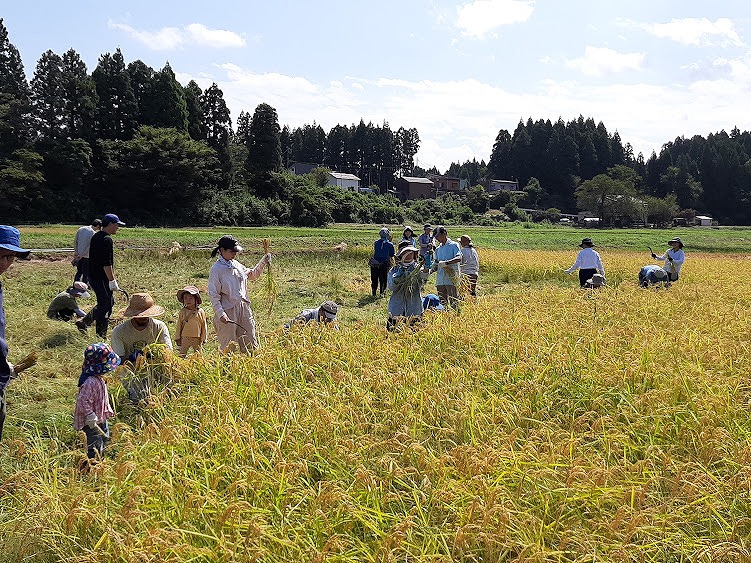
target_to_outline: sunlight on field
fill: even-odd
[[[645,254],[603,252],[610,288],[583,291],[560,271],[573,263],[575,251],[482,251],[481,299],[463,305],[460,313],[429,314],[418,330],[388,334],[383,327],[385,300],[336,331],[312,329],[266,332],[262,349],[252,357],[207,355],[183,360],[169,357],[153,367],[170,373],[175,383],[144,411],[127,406],[122,389],[112,383],[119,413],[108,458],[86,477],[77,472],[84,448],[48,430],[25,440],[18,436],[4,443],[5,477],[0,487],[0,560],[153,561],[411,561],[415,560],[522,561],[747,561],[751,556],[751,327],[749,323],[751,262],[746,256],[690,254],[680,281],[668,290],[639,290],[635,278]],[[276,261],[281,296],[301,284],[316,292],[369,294],[370,280],[362,273],[360,253],[353,253],[305,276],[295,269],[295,257]]]

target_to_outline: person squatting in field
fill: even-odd
[[[683,250],[683,244],[680,237],[676,237],[667,242],[671,246],[663,255],[651,254],[652,258],[658,260],[664,260],[663,269],[667,272],[670,282],[674,282],[678,280],[681,269],[685,259],[685,254]]]
[[[380,289],[380,295],[384,294],[387,284],[387,275],[391,265],[391,260],[395,255],[394,244],[388,239],[391,235],[388,228],[384,227],[379,230],[379,238],[374,243],[374,253],[369,262],[371,278],[371,286],[372,296],[375,296]]]
[[[247,282],[255,280],[260,276],[263,270],[272,260],[272,254],[266,253],[253,269],[248,269],[235,258],[242,249],[236,238],[230,235],[222,236],[211,254],[212,257],[219,256],[209,272],[208,292],[214,311],[213,322],[221,350],[227,350],[231,342],[235,342],[244,353],[259,347],[256,325],[247,291]]]
[[[578,268],[579,274],[580,287],[584,288],[587,287],[587,282],[594,274],[598,273],[605,277],[604,267],[599,253],[594,250],[594,244],[591,238],[588,237],[583,239],[579,246],[583,249],[579,252],[573,265],[564,271],[568,275]]]
[[[74,316],[78,318],[75,325],[84,333],[87,327],[94,323],[96,311],[96,306],[88,313],[84,312],[80,307],[77,301],[78,297],[89,298],[88,285],[80,281],[76,281],[65,290],[57,294],[50,304],[47,311],[47,318],[54,320],[59,320],[65,322],[70,321]]]
[[[293,319],[284,325],[286,329],[290,329],[293,325],[304,325],[312,322],[319,323],[323,326],[330,327],[335,330],[339,330],[337,319],[338,309],[338,305],[334,301],[326,300],[318,307],[308,309],[304,309]]]
[[[6,340],[6,318],[4,306],[3,286],[0,282],[0,440],[2,439],[4,423],[6,416],[6,388],[11,378],[15,378],[17,374],[13,364],[9,362],[8,357],[9,350]],[[20,248],[20,232],[12,226],[0,225],[0,274],[4,273],[13,263],[16,258],[26,259],[31,251]]]
[[[423,311],[422,297],[420,292],[422,283],[419,273],[421,268],[418,262],[418,248],[411,245],[404,247],[398,252],[396,265],[388,272],[388,287],[391,292],[388,305],[388,311],[387,330],[394,330],[398,322],[403,320],[410,326],[414,325],[422,317]]]
[[[435,260],[432,266],[432,270],[437,272],[436,279],[436,288],[442,304],[446,307],[452,308],[457,305],[459,298],[458,288],[461,273],[460,264],[462,257],[461,249],[458,243],[450,239],[447,234],[447,229],[443,226],[437,226],[434,232],[434,238],[441,244],[435,250]]]
[[[668,274],[663,268],[657,265],[651,264],[650,265],[646,265],[641,268],[638,275],[638,280],[640,287],[645,288],[652,286],[658,286],[661,284],[667,287],[670,285]]]

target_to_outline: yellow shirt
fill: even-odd
[[[176,340],[180,340],[183,337],[189,337],[200,338],[202,343],[207,341],[207,322],[205,312],[199,308],[192,310],[184,307],[180,311],[177,325],[176,336]]]

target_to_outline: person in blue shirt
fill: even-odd
[[[375,296],[380,288],[380,295],[384,294],[387,284],[387,275],[390,268],[392,259],[395,255],[394,247],[391,241],[389,240],[390,232],[388,228],[384,227],[379,230],[379,239],[374,242],[374,253],[369,262],[371,273],[371,283],[372,295]]]
[[[462,256],[460,245],[447,237],[447,229],[443,226],[437,226],[434,232],[434,237],[441,245],[435,249],[433,269],[437,272],[436,281],[436,287],[441,303],[446,307],[455,307],[459,299],[458,287],[460,282],[460,264]]]
[[[6,416],[6,404],[5,391],[10,379],[17,375],[13,365],[8,360],[8,346],[6,340],[6,317],[4,308],[3,291],[2,283],[0,283],[0,440],[2,439],[3,429]],[[26,259],[31,251],[20,248],[20,232],[12,226],[0,225],[0,274],[4,273],[13,263],[16,258]]]
[[[667,273],[663,268],[657,265],[651,264],[642,267],[638,275],[639,285],[644,288],[661,284],[667,287],[671,284]]]

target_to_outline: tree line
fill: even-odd
[[[520,121],[513,134],[499,130],[489,160],[452,163],[445,174],[466,180],[470,190],[433,201],[400,203],[389,193],[397,176],[441,174],[436,168],[424,169],[414,165],[421,138],[415,128],[368,124],[337,125],[327,132],[315,122],[294,128],[280,126],[275,108],[262,103],[252,112],[241,111],[233,127],[230,112],[216,83],[203,91],[194,80],[182,87],[168,62],[158,71],[138,60],[126,64],[121,50],[101,55],[91,74],[75,49],[60,55],[48,50],[38,60],[31,81],[27,81],[21,58],[0,18],[0,222],[87,221],[106,210],[116,210],[132,222],[146,225],[265,224],[319,225],[334,220],[393,222],[438,218],[468,222],[492,206],[504,210],[508,219],[526,219],[517,206],[552,211],[535,217],[552,219],[558,209],[569,213],[584,208],[605,218],[641,213],[647,206],[655,219],[699,209],[724,223],[751,224],[751,134],[737,130],[673,141],[646,159],[593,119]],[[326,187],[320,173],[297,177],[283,172],[293,162],[311,163],[325,169],[353,173],[377,194],[346,193]],[[521,196],[489,195],[484,187],[490,179],[516,179],[524,192]]]

